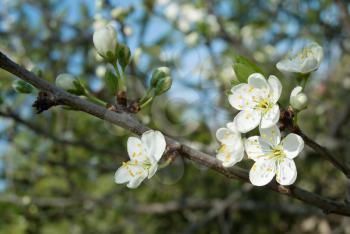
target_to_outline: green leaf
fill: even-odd
[[[33,86],[32,86],[28,83],[22,80],[15,80],[12,84],[13,89],[17,92],[20,93],[28,94],[33,92],[34,90]]]
[[[264,75],[264,72],[254,63],[248,59],[242,56],[236,56],[235,59],[235,63],[233,64],[233,68],[237,77],[238,81],[242,83],[246,83],[249,76],[250,75],[253,73],[260,73]]]
[[[254,73],[255,71],[253,70],[248,66],[244,64],[235,63],[233,66],[233,68],[235,72],[237,79],[242,83],[246,83],[248,78],[250,74]]]
[[[117,77],[113,74],[114,73],[108,70],[105,75],[105,79],[106,85],[108,89],[111,93],[113,95],[115,95],[117,91],[118,83]]]
[[[264,74],[264,73],[261,68],[256,65],[255,63],[248,59],[243,56],[239,56],[241,55],[235,57],[235,62],[237,63],[244,64],[250,67],[256,72],[263,74]]]

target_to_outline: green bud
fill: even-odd
[[[55,82],[57,86],[71,93],[78,95],[83,95],[85,92],[84,88],[78,79],[74,76],[70,74],[65,73],[63,74],[58,75]]]
[[[162,79],[160,79],[157,83],[155,87],[155,95],[158,96],[168,91],[170,88],[172,84],[172,80],[170,76],[167,76]]]
[[[156,87],[157,84],[159,80],[164,79],[166,77],[170,76],[170,71],[168,67],[160,67],[156,69],[152,74],[151,83],[151,87]]]
[[[33,67],[31,70],[31,72],[35,74],[36,76],[41,77],[43,76],[43,74],[42,70],[38,67]]]
[[[33,92],[34,88],[29,84],[22,80],[17,80],[12,83],[12,86],[13,88],[16,92],[20,93],[24,93],[28,94]]]
[[[119,43],[118,46],[117,55],[119,63],[122,66],[120,67],[126,68],[127,64],[128,66],[131,60],[131,53],[129,47],[124,44]]]

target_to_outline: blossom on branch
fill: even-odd
[[[306,74],[316,70],[318,69],[321,63],[323,56],[323,48],[316,43],[314,42],[309,44],[296,54],[293,56],[291,56],[278,62],[276,66],[280,71],[289,72],[293,72]]]
[[[262,128],[269,128],[278,122],[280,114],[280,110],[277,102],[280,97],[282,89],[281,83],[278,78],[272,75],[266,80],[262,74],[254,73],[248,77],[248,83],[238,84],[231,89],[232,94],[228,96],[230,104],[236,109],[240,111],[234,119],[237,130],[242,133],[245,133],[257,127],[258,125]]]
[[[281,142],[281,136],[279,128],[275,125],[265,129],[260,128],[260,136],[253,136],[248,138],[245,142],[245,149],[249,159],[250,158],[256,162],[252,167],[249,174],[249,178],[252,184],[256,186],[263,186],[269,183],[276,174],[276,181],[282,185],[290,185],[294,183],[297,177],[297,170],[293,160],[303,149],[304,145],[304,141],[299,135],[292,133],[288,134]]]
[[[242,160],[244,156],[244,147],[241,135],[237,130],[234,123],[232,122],[231,122],[226,125],[228,127],[224,128],[219,128],[216,133],[216,137],[217,139],[221,144],[220,148],[218,149],[216,157],[221,161],[224,167],[230,167],[234,165],[238,162]]]
[[[127,143],[127,147],[130,160],[126,162],[116,171],[115,176],[115,182],[118,184],[122,184],[127,183],[127,188],[137,188],[145,178],[150,179],[156,172],[158,168],[158,162],[162,156],[165,150],[166,144],[165,139],[162,133],[158,131],[151,130],[142,134],[141,139],[134,137],[129,137]]]

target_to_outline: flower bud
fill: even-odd
[[[12,83],[12,85],[13,89],[17,92],[20,93],[24,93],[28,94],[33,92],[33,87],[29,84],[22,80],[17,80]]]
[[[43,74],[42,70],[38,67],[33,67],[31,70],[31,72],[35,74],[36,76],[41,77],[43,76]]]
[[[302,87],[301,86],[297,86],[292,90],[290,98],[290,103],[293,108],[297,110],[301,110],[305,108],[306,108],[308,102],[308,98],[305,93],[301,92],[302,91]]]
[[[158,96],[164,93],[169,90],[172,84],[172,80],[170,76],[167,76],[162,79],[160,79],[157,83],[155,87],[155,95]]]
[[[65,73],[63,74],[58,75],[55,82],[57,86],[69,92],[77,95],[81,95],[84,94],[84,89],[81,84],[79,80],[77,78],[70,74]]]
[[[118,44],[117,55],[119,63],[121,66],[121,67],[125,68],[130,62],[131,55],[129,47],[123,44]]]
[[[107,26],[101,28],[95,31],[93,35],[93,42],[96,49],[99,54],[106,59],[113,60],[115,60],[116,56],[117,40],[117,34],[113,27],[111,25],[107,25]]]
[[[168,67],[160,67],[155,70],[154,71],[152,74],[151,83],[151,87],[155,87],[157,85],[158,81],[166,77],[170,76],[170,71]]]

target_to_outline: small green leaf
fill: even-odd
[[[33,92],[34,90],[33,86],[32,86],[28,83],[22,80],[15,80],[12,84],[13,89],[17,92],[20,93],[28,94]]]
[[[243,56],[236,56],[235,59],[235,63],[245,64],[246,65],[252,68],[255,72],[259,73],[264,74],[264,73],[261,68],[256,65],[255,63],[248,59]]]
[[[248,59],[242,56],[236,56],[235,59],[235,63],[233,64],[233,68],[237,77],[238,80],[243,83],[247,82],[248,77],[253,73],[260,73],[264,75],[264,72],[254,63]]]
[[[117,77],[113,74],[114,73],[108,70],[105,75],[105,79],[106,85],[108,89],[111,93],[111,94],[115,95],[117,91],[118,86],[118,82]]]
[[[130,63],[131,61],[131,55],[130,48],[126,45],[119,43],[118,46],[118,52],[117,54],[119,63],[121,67],[125,69]]]
[[[233,66],[233,68],[235,72],[237,79],[242,83],[246,83],[249,76],[250,75],[255,72],[255,71],[251,69],[252,68],[244,64],[235,63]]]

